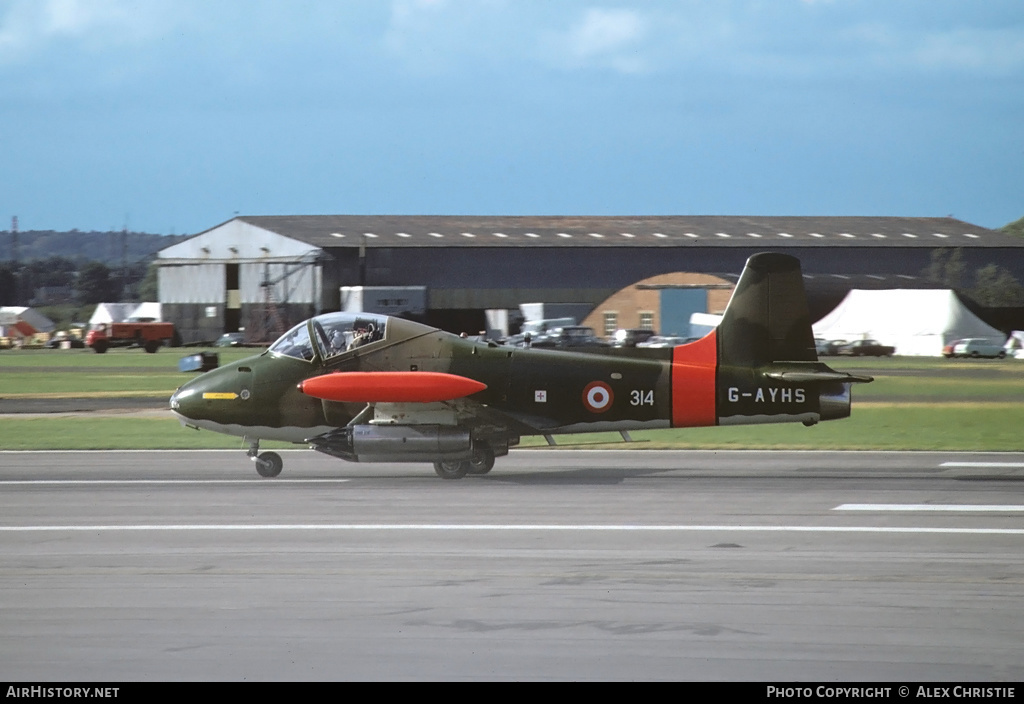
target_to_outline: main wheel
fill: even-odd
[[[494,453],[489,445],[481,443],[474,450],[473,458],[469,462],[469,468],[468,473],[475,475],[483,475],[488,473],[493,468],[495,461]]]
[[[283,461],[279,454],[272,452],[266,452],[259,455],[255,461],[257,471],[260,476],[267,478],[272,478],[277,476],[281,473],[283,466]]]
[[[434,463],[434,469],[438,476],[444,479],[461,479],[470,471],[470,461],[439,461]]]
[[[145,342],[144,346],[145,352],[150,353],[156,353],[160,347],[160,342],[157,340],[150,340]]]

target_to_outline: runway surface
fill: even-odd
[[[1024,454],[519,450],[501,459],[490,475],[445,482],[427,465],[363,465],[343,463],[308,451],[284,452],[285,470],[277,480],[260,479],[242,452],[0,452],[0,679],[20,681],[249,680],[501,680],[1010,681],[1024,680]]]

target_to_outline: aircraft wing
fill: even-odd
[[[326,401],[369,404],[348,425],[356,425],[374,417],[372,408],[379,406],[384,413],[393,413],[388,424],[397,425],[429,424],[431,417],[446,410],[454,413],[460,425],[471,427],[486,425],[505,428],[517,434],[534,433],[560,425],[556,419],[537,415],[508,413],[499,411],[467,397],[486,389],[486,384],[455,374],[424,372],[382,372],[350,372],[323,374],[300,382],[299,387],[304,394]]]

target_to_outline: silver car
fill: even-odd
[[[953,347],[951,357],[968,357],[977,358],[981,357],[1005,359],[1006,353],[1003,343],[993,340],[985,338],[967,338],[957,342]]]

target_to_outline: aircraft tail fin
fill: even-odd
[[[673,426],[679,427],[799,421],[807,425],[850,416],[850,384],[873,379],[834,370],[817,359],[800,263],[795,257],[777,253],[760,253],[749,257],[718,328],[701,340],[675,348],[673,360]]]
[[[758,367],[773,362],[783,361],[798,362],[817,362],[810,317],[799,260],[792,256],[778,253],[758,253],[748,259],[718,329],[718,361],[720,366]]]

